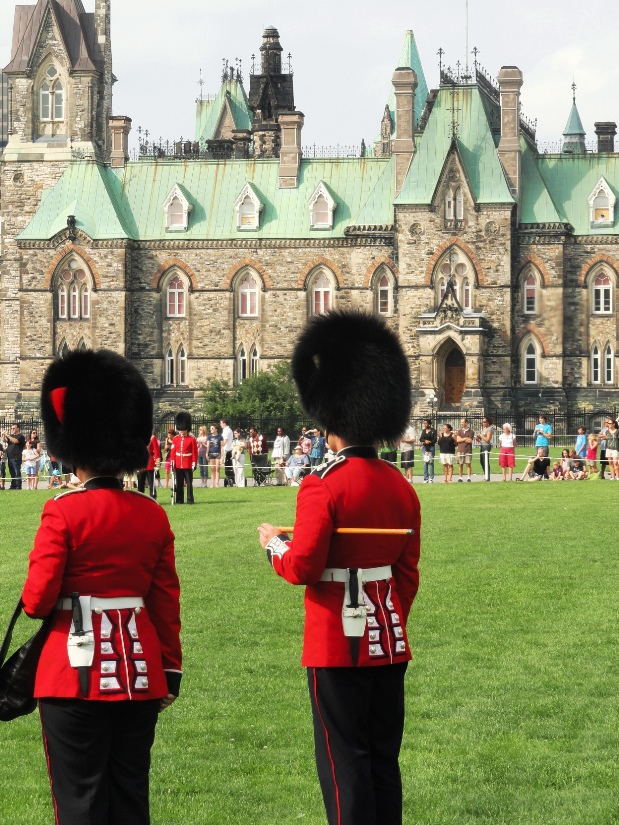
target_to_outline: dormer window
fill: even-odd
[[[333,215],[336,205],[334,200],[324,183],[321,181],[308,201],[308,205],[310,213],[310,228],[319,230],[321,229],[333,229]]]
[[[251,184],[247,183],[237,198],[234,205],[237,215],[237,229],[242,230],[254,230],[259,229],[260,219],[260,213],[263,209],[263,205],[257,195]]]
[[[193,208],[193,206],[178,185],[175,185],[164,202],[163,206],[166,231],[187,231],[189,222],[189,215]]]
[[[614,225],[615,219],[615,214],[616,197],[605,179],[602,176],[589,196],[590,220],[591,228],[601,228]]]

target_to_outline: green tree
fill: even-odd
[[[220,379],[213,379],[208,382],[203,391],[204,409],[206,416],[215,421],[222,416],[239,421],[261,418],[302,419],[303,414],[291,373],[290,362],[282,361],[234,386]]]

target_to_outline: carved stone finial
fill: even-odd
[[[70,240],[75,240],[77,236],[76,233],[76,217],[73,215],[69,215],[67,218],[67,225],[69,232],[69,236]]]

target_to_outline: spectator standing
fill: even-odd
[[[594,433],[590,433],[588,437],[588,441],[586,455],[587,468],[590,473],[597,473],[597,457],[598,441]]]
[[[237,487],[245,487],[246,483],[244,467],[245,463],[246,442],[242,431],[237,428],[233,431],[232,454],[232,463],[235,479],[235,483]]]
[[[198,434],[196,439],[197,445],[198,464],[201,482],[201,487],[206,487],[208,480],[208,436],[206,426],[203,425],[199,427]]]
[[[424,476],[424,483],[434,483],[434,463],[437,438],[437,431],[432,427],[432,422],[428,419],[424,419],[420,439],[423,462]]]
[[[10,489],[22,489],[21,468],[23,451],[25,448],[25,437],[21,432],[19,423],[13,423],[10,428],[10,433],[4,433],[3,438],[9,443],[6,450],[11,480]]]
[[[453,427],[449,424],[444,424],[442,432],[437,441],[439,452],[440,461],[443,467],[444,483],[452,482],[453,478],[453,466],[455,461],[456,443],[453,433]]]
[[[34,448],[33,443],[29,440],[27,440],[22,455],[22,460],[26,475],[26,489],[33,490],[37,488],[37,462],[39,455],[38,451]]]
[[[146,468],[138,472],[137,477],[138,491],[144,494],[146,485],[148,482],[150,497],[156,500],[157,496],[156,491],[156,483],[155,479],[156,469],[159,466],[161,458],[161,450],[159,441],[154,428],[147,448],[149,458]]]
[[[494,433],[493,421],[491,417],[484,417],[482,420],[482,429],[478,437],[480,448],[480,461],[486,480],[490,482],[490,468],[489,470],[490,455]]]
[[[577,432],[578,434],[576,440],[575,447],[575,451],[578,458],[582,459],[586,459],[587,442],[586,429],[584,426],[579,426]]]
[[[611,480],[619,480],[619,429],[614,419],[609,419],[606,435],[606,457],[611,475]]]
[[[456,432],[457,457],[459,482],[463,482],[463,466],[467,467],[467,482],[471,482],[472,462],[472,447],[475,436],[474,432],[471,428],[468,419],[464,418],[461,421],[461,428]]]
[[[404,471],[406,479],[412,484],[413,480],[414,456],[414,446],[418,439],[416,429],[410,422],[400,440],[401,463],[401,467]]]
[[[311,450],[312,444],[312,440],[309,432],[307,427],[303,426],[301,430],[301,435],[297,442],[302,448],[303,453],[309,456]]]
[[[164,445],[164,458],[165,480],[165,487],[169,488],[170,476],[172,470],[171,453],[173,441],[177,434],[175,429],[170,428],[167,433]]]
[[[314,438],[309,456],[312,468],[318,466],[323,463],[326,446],[326,441],[320,429],[313,430]]]
[[[226,478],[230,479],[230,486],[232,486],[233,469],[232,468],[232,454],[233,432],[228,424],[227,420],[222,418],[220,421],[221,435],[223,440],[222,447],[222,461]]]
[[[5,490],[5,485],[7,458],[7,450],[8,442],[5,438],[5,434],[0,435],[0,489]]]
[[[507,471],[509,468],[509,481],[513,481],[513,470],[515,466],[515,449],[517,445],[516,437],[511,428],[511,424],[504,424],[502,433],[499,436],[500,451],[499,456],[499,466],[501,467],[503,475],[503,481],[507,481]]]
[[[543,413],[539,417],[539,422],[534,429],[535,441],[535,448],[543,447],[545,451],[545,455],[549,456],[549,443],[553,433],[552,426],[547,423],[547,417]]]
[[[40,470],[41,462],[42,445],[40,440],[36,429],[32,429],[29,434],[28,439],[31,443],[32,447],[37,451],[36,471],[35,475],[36,477],[34,484],[34,489],[37,489],[38,485],[38,479]]]
[[[289,457],[286,464],[285,474],[291,486],[298,486],[301,473],[303,469],[310,466],[310,460],[308,456],[302,452],[302,447],[299,445],[295,445],[294,454]]]
[[[247,443],[249,450],[250,459],[253,471],[256,468],[266,468],[268,465],[268,445],[266,437],[262,434],[259,434],[255,427],[251,426],[249,430],[249,437]]]
[[[225,442],[223,436],[219,432],[217,425],[213,424],[210,427],[210,431],[207,437],[208,447],[208,456],[211,478],[211,487],[215,489],[219,488],[220,476],[220,466]]]
[[[529,460],[526,466],[521,478],[516,480],[520,481],[524,480],[531,481],[549,480],[549,474],[550,460],[545,454],[543,445],[537,449],[537,455]]]
[[[275,465],[276,483],[283,486],[286,482],[284,470],[285,465],[291,453],[290,444],[290,438],[284,432],[282,427],[278,425],[272,453],[272,460]]]

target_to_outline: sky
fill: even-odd
[[[359,145],[363,137],[370,144],[377,134],[406,31],[413,29],[429,89],[438,86],[438,48],[445,50],[444,64],[465,63],[466,0],[385,0],[312,0],[302,3],[290,0],[236,0],[232,4],[213,0],[112,0],[113,69],[118,81],[114,88],[114,114],[132,117],[134,133],[138,126],[168,140],[194,136],[195,99],[200,96],[200,70],[204,81],[203,94],[218,92],[223,60],[240,58],[247,92],[252,54],[258,55],[265,26],[278,27],[284,56],[292,53],[296,108],[305,114],[302,145]],[[502,65],[517,65],[524,73],[522,104],[525,116],[538,121],[538,142],[559,141],[572,107],[572,82],[577,83],[576,100],[588,140],[594,141],[594,121],[619,121],[619,62],[614,58],[619,32],[619,2],[609,0],[528,0],[468,0],[468,49],[479,48],[478,62],[495,78]],[[0,65],[10,61],[14,3],[10,0],[0,0]],[[86,11],[94,11],[94,0],[83,0]]]

